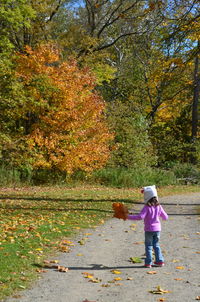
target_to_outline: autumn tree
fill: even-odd
[[[17,61],[18,65],[17,74],[19,78],[23,83],[26,95],[29,100],[26,105],[26,116],[24,113],[25,125],[29,117],[29,127],[23,130],[27,132],[26,141],[32,153],[32,163],[34,167],[45,167],[49,168],[54,167],[66,172],[71,173],[76,170],[90,171],[102,167],[107,162],[110,152],[109,147],[109,143],[112,137],[106,124],[104,116],[105,104],[102,98],[95,90],[95,78],[88,68],[79,69],[75,61],[67,62],[61,62],[58,49],[52,45],[43,45],[33,50],[30,48],[26,47],[26,54],[19,55]]]

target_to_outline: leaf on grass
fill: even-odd
[[[67,239],[63,240],[62,239],[61,245],[65,245],[74,246],[75,244],[69,240],[65,240]]]
[[[41,273],[46,273],[48,271],[46,270],[37,268],[36,271],[36,272]]]
[[[112,270],[110,271],[114,274],[121,274],[121,272],[117,270]]]
[[[64,245],[60,245],[59,250],[62,252],[68,253],[70,251],[69,247]]]

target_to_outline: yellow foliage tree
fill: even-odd
[[[28,136],[28,143],[33,153],[33,163],[35,167],[55,167],[68,173],[78,170],[90,171],[101,167],[107,162],[110,152],[109,143],[113,136],[109,131],[104,115],[105,105],[104,101],[100,95],[95,91],[95,78],[88,68],[80,69],[75,61],[67,62],[60,62],[59,51],[54,45],[49,44],[40,46],[34,50],[28,47],[26,49],[26,54],[19,54],[17,60],[18,68],[17,72],[18,76],[24,84],[24,87],[35,100],[35,105],[33,102],[29,109],[32,113],[37,115]],[[35,83],[39,81],[39,85]]]

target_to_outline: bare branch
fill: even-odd
[[[122,5],[123,0],[121,0],[118,6],[114,9],[109,18],[107,21],[99,31],[97,37],[99,38],[103,31],[108,27],[115,22],[120,19],[121,15],[125,14],[133,8],[138,2],[138,0],[135,1],[132,5],[125,9],[120,12],[117,17],[116,17],[112,20],[111,20],[114,15],[119,9]]]

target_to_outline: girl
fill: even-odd
[[[159,203],[158,198],[157,191],[155,185],[152,186],[148,186],[143,188],[141,192],[144,193],[144,197],[145,205],[141,211],[138,215],[127,215],[127,218],[131,220],[144,220],[145,242],[145,250],[146,254],[145,263],[145,267],[151,268],[152,264],[152,248],[154,249],[155,255],[155,260],[154,265],[160,267],[164,266],[164,260],[159,243],[161,227],[159,216],[164,220],[169,219],[167,214]]]

